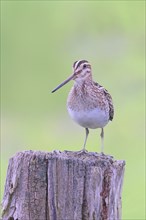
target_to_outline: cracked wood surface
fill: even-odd
[[[67,151],[62,152],[58,151],[49,152],[31,151],[23,151],[25,152],[20,152],[10,159],[8,168],[4,194],[2,204],[2,220],[83,220],[121,220],[121,195],[124,173],[125,161],[121,161],[115,160],[112,156],[89,152],[88,153],[84,152],[83,153]]]

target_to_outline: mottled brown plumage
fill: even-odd
[[[112,122],[114,115],[114,108],[112,98],[108,91],[103,87],[96,82],[94,82],[95,86],[99,87],[97,88],[102,88],[104,93],[104,96],[106,97],[103,97],[107,99],[109,107],[109,120],[111,120]]]
[[[80,60],[73,63],[73,74],[66,80],[55,89],[51,92],[54,92],[73,79],[75,82],[69,94],[67,101],[67,108],[70,115],[73,120],[74,120],[80,125],[86,129],[86,136],[83,149],[84,151],[89,132],[89,128],[93,129],[97,128],[101,128],[102,150],[103,152],[103,142],[104,134],[103,129],[109,121],[113,119],[114,113],[114,109],[111,95],[108,92],[104,87],[97,83],[92,80],[92,75],[91,66],[88,61],[84,60]]]

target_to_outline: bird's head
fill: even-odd
[[[85,60],[81,60],[74,62],[73,67],[73,75],[74,75],[73,79],[78,82],[84,81],[85,80],[90,77],[91,77],[91,66],[89,62]]]
[[[86,78],[92,78],[91,70],[91,66],[89,62],[85,60],[81,60],[74,62],[73,67],[73,74],[67,79],[55,88],[52,92],[52,93],[54,92],[63,86],[71,80],[75,80],[78,83],[80,83],[86,80],[88,79]]]

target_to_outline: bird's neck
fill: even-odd
[[[92,80],[92,76],[91,75],[89,76],[84,79],[79,79],[75,81],[74,86],[77,87],[84,87],[92,84],[93,82]]]

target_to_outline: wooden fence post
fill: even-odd
[[[25,152],[20,152],[10,159],[8,168],[4,194],[2,204],[2,220],[121,220],[121,194],[124,172],[125,162],[116,160],[111,156],[102,154],[87,152],[89,153],[82,153],[67,151],[62,152],[58,151],[51,152],[29,151],[23,151]]]

